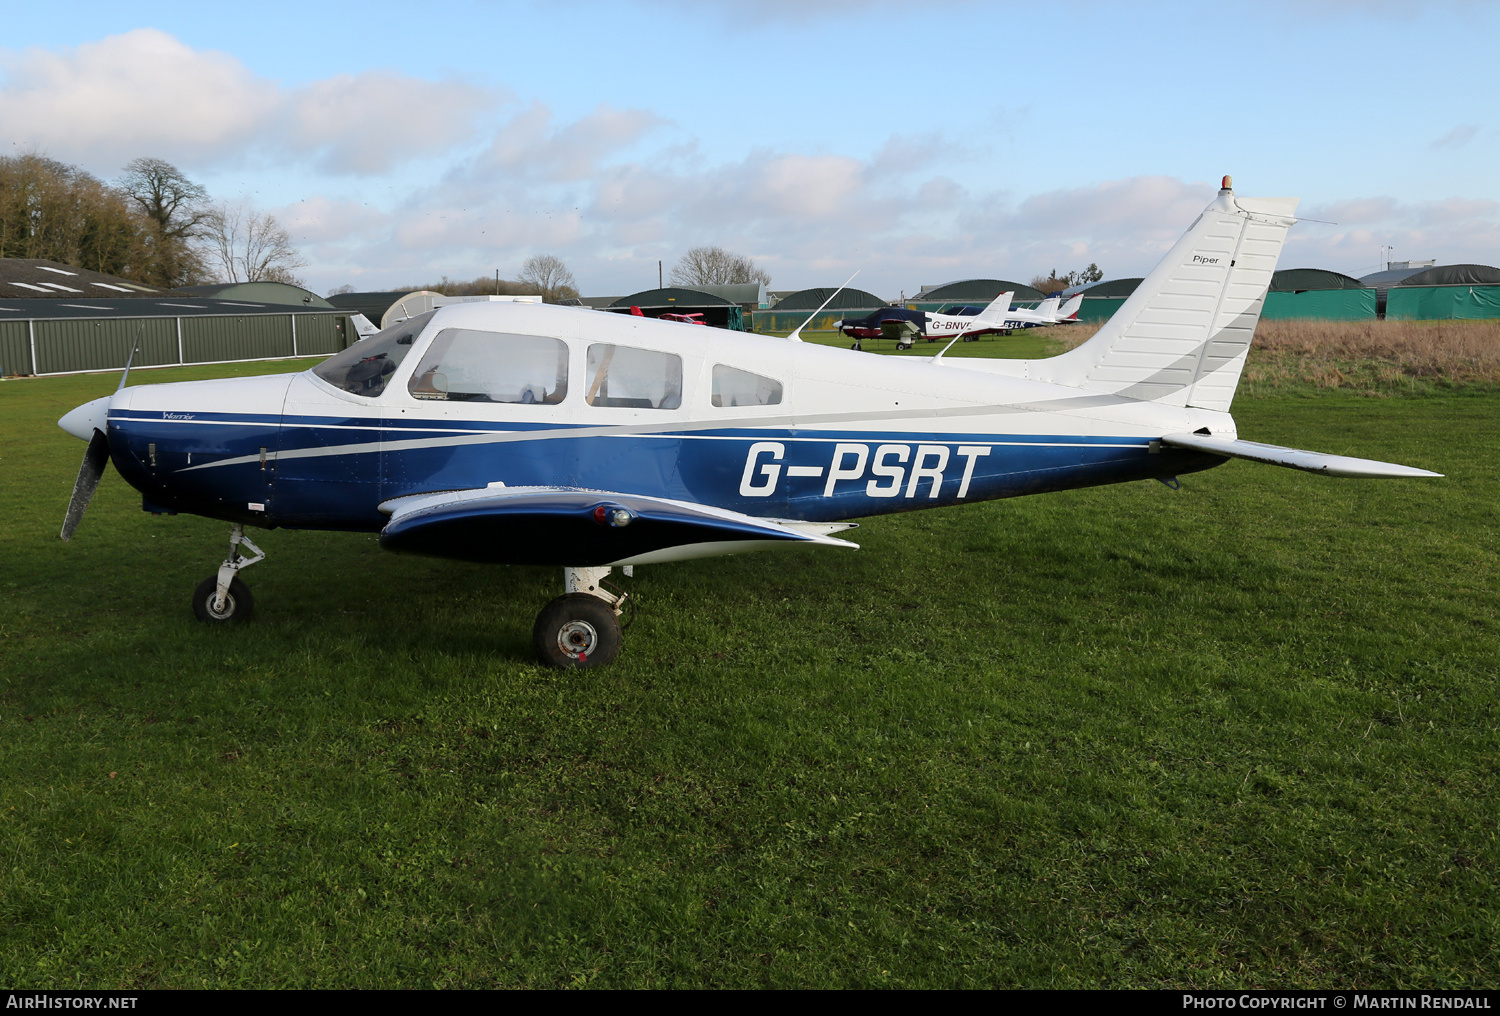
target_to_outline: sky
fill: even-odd
[[[562,257],[585,295],[624,295],[651,287],[688,247],[713,244],[753,257],[779,291],[839,283],[858,269],[854,285],[890,299],[930,284],[975,277],[1021,280],[1098,264],[1107,279],[1143,275],[1214,196],[1225,173],[1239,194],[1303,199],[1280,266],[1326,268],[1357,276],[1378,270],[1383,258],[1500,264],[1500,136],[1493,54],[1500,51],[1500,6],[1489,2],[1345,0],[1133,4],[1077,0],[1065,6],[955,0],[649,0],[521,2],[432,0],[425,4],[267,2],[233,8],[165,0],[145,6],[62,2],[9,9],[0,50],[0,135],[11,153],[38,152],[112,180],[136,156],[165,158],[220,199],[276,214],[309,262],[300,275],[319,294],[345,284],[363,291],[484,275],[511,278],[533,253]]]

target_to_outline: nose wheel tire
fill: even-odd
[[[533,643],[539,661],[545,665],[560,669],[576,669],[597,667],[609,664],[617,657],[621,644],[621,628],[618,616],[610,605],[598,597],[585,593],[573,593],[556,598],[546,605],[537,617],[533,631]]]
[[[199,584],[194,593],[193,606],[194,616],[201,622],[223,624],[248,620],[253,613],[253,597],[248,586],[237,577],[230,582],[222,610],[214,610],[218,580],[217,576],[212,576]]]

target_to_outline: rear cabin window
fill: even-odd
[[[668,410],[680,408],[682,388],[682,361],[678,355],[611,344],[596,343],[589,346],[587,352],[587,404],[597,407]]]
[[[410,394],[419,399],[517,404],[553,405],[561,402],[567,394],[568,350],[565,343],[555,338],[464,329],[447,329],[436,335],[407,385]]]
[[[330,384],[352,394],[373,398],[383,393],[388,380],[411,349],[414,341],[431,318],[433,311],[412,318],[360,340],[314,367],[313,373]]]
[[[718,364],[713,367],[711,403],[714,407],[741,407],[781,404],[783,387],[779,381],[740,369]]]

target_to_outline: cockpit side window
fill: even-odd
[[[587,352],[587,390],[585,400],[590,406],[601,407],[668,410],[680,408],[682,391],[682,359],[674,354],[611,344],[597,343],[589,345]]]
[[[711,404],[715,407],[743,407],[781,404],[783,389],[782,382],[747,371],[720,364],[713,366]]]
[[[408,385],[409,394],[420,399],[518,404],[556,405],[567,395],[568,349],[565,342],[551,337],[448,328],[438,333],[427,349]]]
[[[411,349],[414,341],[431,318],[433,311],[412,318],[360,340],[314,367],[313,373],[335,387],[358,396],[373,398],[383,393],[388,380]]]

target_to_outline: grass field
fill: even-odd
[[[1500,963],[1497,622],[1500,390],[1394,388],[1387,398],[1295,385],[1243,395],[1234,408],[1244,437],[1438,469],[1446,480],[1341,482],[1238,461],[1185,479],[1179,492],[1148,482],[873,519],[854,533],[860,553],[792,552],[641,568],[629,583],[642,605],[617,666],[586,674],[549,672],[530,662],[530,623],[561,582],[554,569],[481,567],[383,554],[367,534],[261,533],[269,558],[245,574],[257,597],[257,621],[224,631],[194,623],[188,594],[226,552],[223,523],[151,516],[111,470],[72,544],[56,538],[83,446],[54,426],[63,411],[114,388],[112,375],[1,382],[0,389],[0,978],[10,987],[549,986],[1493,986]],[[288,368],[276,364],[137,373],[138,383]],[[955,346],[981,356],[1005,351],[1001,340]]]

